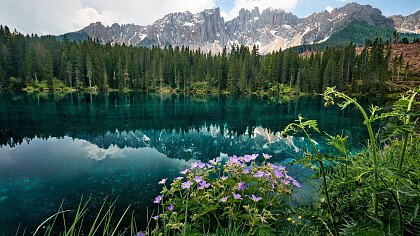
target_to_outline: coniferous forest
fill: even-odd
[[[344,47],[328,48],[321,52],[306,53],[304,57],[293,50],[276,51],[267,55],[260,55],[257,47],[235,46],[229,51],[225,48],[219,53],[204,53],[199,50],[191,50],[187,47],[145,48],[122,45],[101,44],[92,39],[82,42],[73,42],[66,39],[60,40],[53,36],[23,35],[17,32],[11,32],[7,26],[1,26],[0,31],[0,88],[5,89],[21,89],[27,87],[45,86],[50,89],[61,85],[75,90],[90,89],[98,91],[107,91],[111,89],[153,91],[168,89],[179,91],[196,91],[242,93],[246,94],[259,91],[274,92],[281,92],[288,86],[300,92],[323,92],[327,87],[336,86],[338,90],[352,90],[361,93],[378,93],[384,90],[385,81],[389,78],[388,64],[391,47],[388,42],[383,42],[380,38],[368,43],[360,53],[356,53],[356,45],[350,44]]]

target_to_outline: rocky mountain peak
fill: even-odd
[[[390,19],[392,19],[394,23],[395,27],[395,29],[401,32],[415,33],[420,34],[420,10],[408,16],[397,15],[391,16]]]
[[[395,16],[388,18],[382,15],[380,10],[368,5],[360,5],[356,3],[349,3],[342,7],[335,9],[330,12],[326,11],[315,13],[305,18],[299,18],[295,15],[280,9],[266,9],[261,12],[258,7],[251,10],[241,9],[237,17],[227,22],[221,17],[219,8],[205,10],[194,14],[190,12],[174,13],[169,14],[147,26],[141,26],[132,24],[124,25],[114,24],[110,26],[104,26],[99,22],[93,23],[81,30],[81,32],[104,43],[119,44],[123,43],[132,45],[149,47],[153,45],[163,47],[168,45],[177,46],[187,46],[194,49],[200,48],[204,52],[220,52],[225,46],[229,48],[234,44],[243,44],[249,46],[258,45],[262,54],[289,47],[305,44],[309,44],[326,41],[336,30],[353,21],[364,21],[371,25],[387,28],[395,28],[400,31],[409,32],[419,32],[420,26],[419,17],[420,11],[408,16]]]

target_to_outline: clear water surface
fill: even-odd
[[[251,153],[270,153],[274,162],[282,162],[301,157],[309,147],[300,134],[283,139],[279,132],[300,114],[305,117],[318,120],[320,129],[330,134],[344,133],[351,138],[350,146],[354,150],[362,148],[367,137],[360,114],[354,109],[341,110],[337,107],[324,108],[321,97],[302,97],[291,100],[272,99],[257,97],[242,97],[181,95],[159,95],[136,93],[112,93],[108,95],[73,94],[65,95],[0,93],[0,235],[13,235],[20,223],[30,233],[45,219],[56,212],[63,200],[65,209],[74,209],[82,196],[90,199],[92,207],[100,206],[105,198],[117,200],[117,214],[130,205],[140,223],[144,222],[147,208],[152,209],[152,200],[161,188],[157,183],[162,178],[173,178],[194,160],[207,161],[212,158]],[[332,152],[321,135],[313,134],[322,152]],[[302,179],[302,173],[297,169],[290,170],[297,179]]]

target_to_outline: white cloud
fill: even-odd
[[[78,30],[86,26],[90,23],[99,21],[107,25],[114,23],[132,23],[142,25],[150,24],[167,14],[173,12],[181,12],[185,11],[196,12],[215,7],[215,0],[117,0],[33,0],[2,0],[0,11],[0,24],[7,25],[11,28],[15,28],[24,33],[52,34],[56,35]]]
[[[233,8],[228,12],[223,12],[221,13],[222,15],[225,19],[225,21],[230,20],[234,18],[238,15],[238,13],[242,8],[251,10],[255,8],[256,7],[258,7],[260,11],[261,11],[268,8],[279,9],[283,9],[286,11],[293,11],[300,1],[301,0],[235,0]]]
[[[328,6],[327,5],[326,10],[331,13],[332,12],[334,8],[330,6]]]

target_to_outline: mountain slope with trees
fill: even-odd
[[[381,38],[390,42],[401,42],[407,44],[411,42],[416,42],[420,40],[420,34],[410,33],[400,33],[392,29],[388,28],[383,28],[371,25],[363,21],[355,21],[345,25],[340,29],[335,32],[325,41],[321,43],[309,44],[297,46],[290,48],[300,53],[308,51],[320,50],[324,50],[328,47],[342,47],[346,46],[350,43],[356,44],[356,45],[361,47],[368,43],[373,41],[377,38]]]

